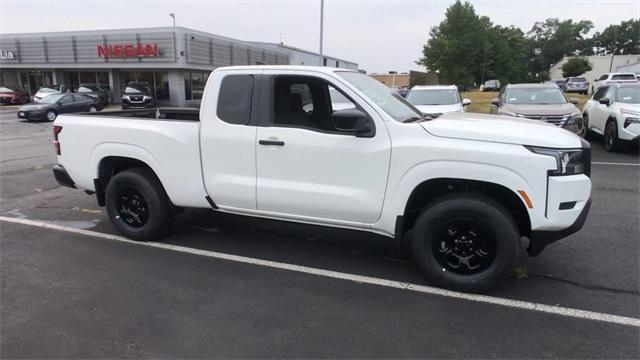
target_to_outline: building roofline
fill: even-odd
[[[284,44],[278,43],[267,42],[257,41],[247,41],[250,43],[258,45],[276,46],[281,48],[293,50],[313,55],[319,56],[319,53],[304,49]],[[329,58],[348,63],[358,65],[357,63],[325,54],[322,56]]]

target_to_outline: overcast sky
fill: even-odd
[[[0,32],[7,33],[167,26],[171,26],[171,18],[167,15],[173,11],[176,15],[177,25],[245,40],[279,42],[281,35],[283,43],[315,51],[319,48],[319,0],[263,0],[213,1],[119,0],[100,1],[84,0],[79,1],[59,0],[34,1],[24,0],[0,0]],[[420,68],[413,62],[421,56],[422,46],[428,39],[429,29],[443,21],[445,10],[454,0],[390,1],[325,0],[325,54],[356,62],[369,72],[404,71]],[[551,17],[563,19],[590,20],[594,23],[594,31],[602,30],[608,25],[632,18],[640,18],[640,1],[620,0],[472,0],[478,14],[488,16],[494,24],[519,26],[526,33],[535,22]]]

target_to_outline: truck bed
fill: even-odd
[[[203,183],[201,166],[198,109],[180,108],[156,108],[150,109],[60,115],[54,124],[62,127],[59,137],[61,153],[58,157],[58,163],[64,167],[77,186],[90,191],[95,190],[94,181],[98,176],[100,163],[107,157],[120,157],[136,159],[142,161],[152,168],[163,184],[170,199],[175,205],[182,206],[207,207],[206,194]]]

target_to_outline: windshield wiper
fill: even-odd
[[[420,116],[416,116],[408,118],[401,122],[405,123],[409,123],[416,122],[433,120],[441,115],[440,113],[435,113],[437,114],[424,114]]]

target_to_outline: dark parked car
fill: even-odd
[[[18,117],[28,120],[43,120],[54,121],[59,114],[79,112],[94,112],[98,110],[98,106],[95,99],[89,96],[81,94],[70,94],[59,93],[49,95],[41,99],[38,103],[20,106],[18,113]]]
[[[93,83],[94,84],[80,84],[76,92],[89,96],[95,99],[98,106],[97,110],[101,110],[108,105],[108,95],[106,90],[97,84]]]
[[[488,80],[483,84],[482,89],[483,93],[485,91],[500,91],[500,81],[498,80]]]
[[[122,109],[135,108],[152,108],[156,106],[155,101],[151,87],[148,82],[130,82],[126,87],[122,96]]]
[[[12,105],[24,104],[29,102],[30,98],[29,94],[18,87],[14,86],[0,86],[0,104]]]

